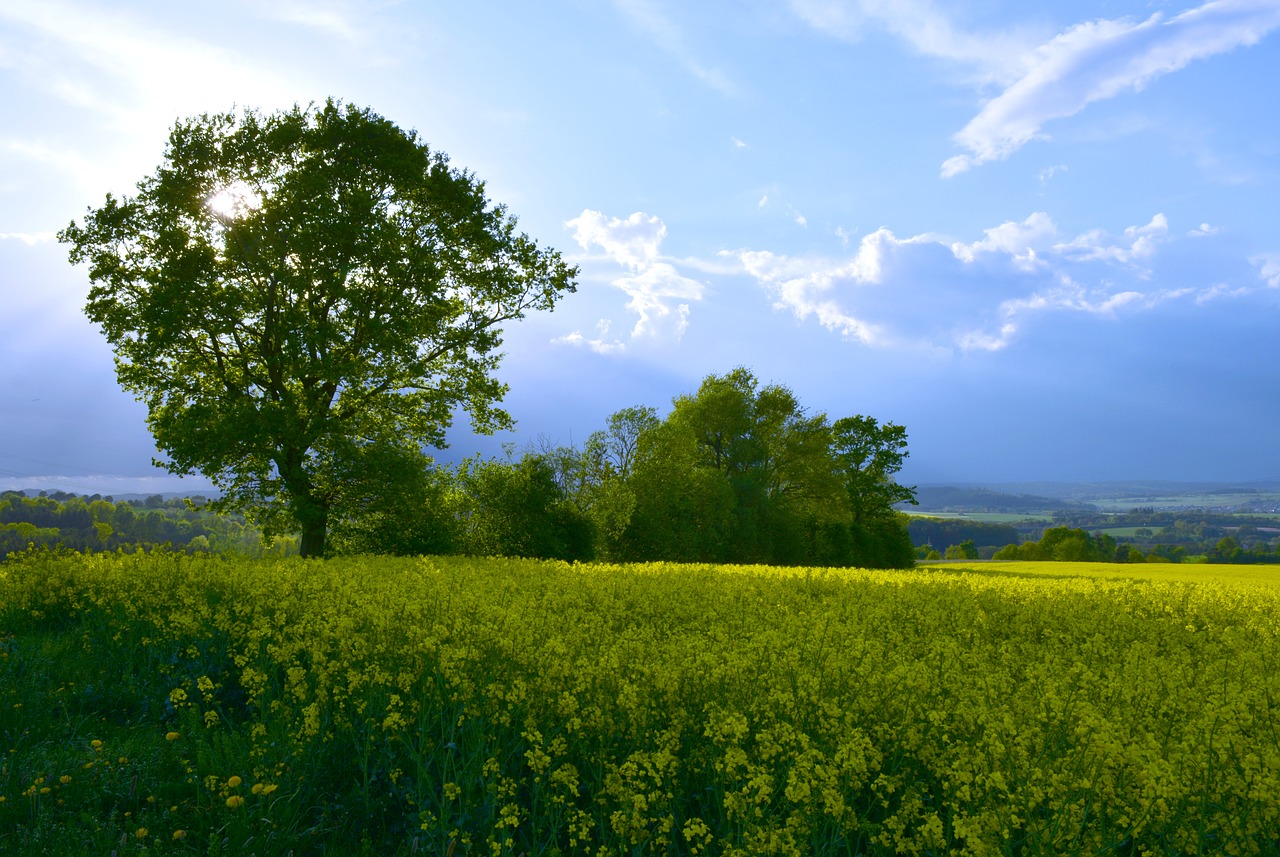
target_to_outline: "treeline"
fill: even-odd
[[[1048,528],[1039,540],[1007,545],[995,553],[993,559],[1030,560],[1051,560],[1085,562],[1184,562],[1189,561],[1242,564],[1253,563],[1280,563],[1280,544],[1274,548],[1266,542],[1258,541],[1249,549],[1244,549],[1234,537],[1224,537],[1202,554],[1189,554],[1184,547],[1177,545],[1157,544],[1147,553],[1138,545],[1117,542],[1115,538],[1104,533],[1089,533],[1082,529],[1061,526]]]
[[[972,542],[979,551],[987,547],[993,552],[1003,546],[1020,540],[1019,530],[1011,524],[992,523],[959,519],[938,518],[923,516],[912,516],[907,527],[919,557],[923,558],[936,546],[940,549]]]
[[[861,415],[831,420],[824,414],[810,415],[787,387],[762,384],[742,367],[722,376],[707,376],[695,394],[678,396],[665,420],[651,407],[633,407],[617,412],[579,448],[543,443],[518,455],[509,449],[505,459],[468,458],[456,466],[419,467],[414,456],[372,458],[362,473],[337,489],[327,546],[329,554],[453,554],[612,561],[657,561],[908,568],[916,556],[904,516],[892,506],[913,500],[913,491],[893,481],[907,454],[905,429]],[[263,550],[260,532],[244,522],[178,500],[147,511],[101,499],[10,496],[0,508],[6,528],[0,546],[9,551],[60,544],[82,552],[167,544],[178,550],[250,553]],[[276,536],[270,551],[296,551],[296,536]]]
[[[579,448],[545,444],[504,460],[469,459],[456,468],[438,468],[396,483],[331,524],[331,550],[337,553],[449,553],[622,561],[690,561],[834,566],[905,567],[915,560],[904,517],[892,505],[913,499],[912,491],[893,480],[907,454],[905,429],[861,415],[830,421],[825,414],[808,415],[789,388],[760,384],[750,371],[740,368],[722,376],[707,376],[695,394],[678,396],[665,420],[649,407],[627,408],[615,414]]]
[[[296,540],[285,537],[266,542],[257,529],[238,517],[218,514],[205,506],[202,497],[195,501],[167,500],[157,494],[137,503],[96,496],[84,497],[62,492],[31,497],[21,492],[7,491],[0,495],[0,557],[32,548],[65,548],[82,552],[148,549],[159,545],[186,552],[204,551],[252,556],[296,552]]]

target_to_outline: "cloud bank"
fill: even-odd
[[[929,233],[901,238],[884,227],[862,238],[854,255],[848,258],[793,257],[752,249],[731,252],[743,271],[773,298],[775,309],[791,313],[799,321],[812,320],[847,339],[871,347],[898,347],[959,352],[1003,350],[1023,336],[1033,318],[1059,312],[1112,319],[1182,300],[1202,305],[1222,298],[1240,298],[1258,290],[1259,284],[1231,287],[1218,283],[1170,288],[1158,271],[1162,248],[1175,241],[1166,215],[1157,212],[1147,223],[1128,226],[1115,235],[1099,228],[1063,238],[1053,220],[1046,212],[1034,212],[1021,221],[1011,221],[983,230],[983,237],[967,242]],[[1280,256],[1253,259],[1259,281],[1280,288]]]

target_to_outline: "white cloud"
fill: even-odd
[[[768,195],[766,194],[761,196],[760,200],[758,202],[758,208],[763,208],[767,206],[769,199]]]
[[[597,338],[589,339],[578,331],[574,331],[566,335],[550,340],[554,344],[563,344],[578,347],[586,347],[598,354],[607,355],[621,353],[626,350],[626,343],[616,339],[608,342],[607,338],[611,325],[608,320],[602,319],[597,325]]]
[[[1238,298],[1249,294],[1252,290],[1246,287],[1232,287],[1224,283],[1217,283],[1196,295],[1195,301],[1196,305],[1202,305],[1221,298]]]
[[[1035,212],[1020,223],[1010,221],[984,231],[986,238],[970,244],[954,243],[950,247],[955,257],[965,262],[973,262],[978,255],[986,253],[1003,253],[1009,255],[1019,267],[1029,270],[1041,263],[1036,254],[1037,248],[1045,248],[1056,233],[1056,227],[1051,218],[1044,212]]]
[[[8,232],[0,233],[0,240],[14,240],[19,241],[29,246],[54,240],[55,234],[52,230],[32,233],[22,232]]]
[[[1041,185],[1046,185],[1058,172],[1066,172],[1068,169],[1067,165],[1060,164],[1049,167],[1040,171],[1037,176],[1038,180]]]
[[[687,301],[701,300],[704,288],[702,284],[679,274],[673,266],[663,261],[646,267],[634,276],[615,279],[613,284],[631,297],[626,308],[638,314],[639,318],[632,332],[633,337],[669,334],[678,339],[682,336],[688,325],[689,305]],[[672,299],[683,299],[683,301],[672,306]]]
[[[736,137],[731,136],[730,140],[732,148],[738,149],[742,149],[749,148],[749,145]]]
[[[1023,327],[1022,320],[1032,314],[1052,312],[1071,312],[1114,319],[1121,310],[1150,310],[1166,302],[1196,294],[1192,289],[1170,289],[1145,292],[1130,290],[1111,292],[1104,286],[1087,288],[1066,274],[1059,272],[1051,283],[1026,296],[1002,301],[996,313],[1002,319],[997,333],[989,333],[980,326],[963,332],[956,338],[956,345],[962,350],[1000,351],[1012,344]],[[1196,303],[1202,303],[1211,290],[1200,293]]]
[[[1071,241],[1056,245],[1054,249],[1060,255],[1080,261],[1105,260],[1128,264],[1149,258],[1154,253],[1157,246],[1168,234],[1168,220],[1162,213],[1158,213],[1145,226],[1131,226],[1124,229],[1127,242],[1117,243],[1109,242],[1103,230],[1092,230],[1077,237]]]
[[[574,229],[574,240],[586,251],[593,245],[598,246],[617,263],[637,271],[657,259],[660,246],[667,233],[666,227],[660,218],[639,212],[632,213],[626,220],[608,217],[601,212],[587,209],[579,216],[568,221],[565,225]]]
[[[1251,263],[1259,268],[1259,277],[1273,288],[1280,288],[1280,253],[1270,253],[1256,256],[1250,259]]]
[[[702,283],[682,275],[672,262],[660,257],[660,246],[668,231],[660,218],[637,212],[625,219],[613,218],[589,209],[564,224],[574,229],[574,239],[585,251],[598,246],[610,260],[628,270],[630,275],[612,278],[611,284],[630,296],[625,308],[639,316],[631,334],[632,338],[669,336],[679,339],[687,328],[690,302],[702,300],[705,288]]]
[[[1013,81],[1021,70],[1020,58],[1034,43],[1026,33],[1013,30],[981,33],[969,32],[953,23],[950,17],[929,0],[789,0],[792,11],[816,29],[847,40],[858,40],[869,27],[879,27],[902,39],[918,53],[965,64],[977,69],[981,81]]]
[[[1187,232],[1188,236],[1193,237],[1202,237],[1217,234],[1221,231],[1220,227],[1216,227],[1207,223],[1203,223],[1198,227]]]
[[[945,179],[986,162],[1003,159],[1032,140],[1044,137],[1043,127],[1051,121],[1076,115],[1090,103],[1144,88],[1152,79],[1179,70],[1194,61],[1255,43],[1280,25],[1280,4],[1258,0],[1215,0],[1166,20],[1159,12],[1139,23],[1124,19],[1105,19],[1078,24],[1025,56],[1026,69],[1019,79],[986,104],[953,139],[968,152],[945,160],[940,173]]]
[[[1011,322],[1007,322],[1001,326],[997,334],[989,334],[979,330],[968,331],[960,334],[957,340],[958,347],[963,351],[980,350],[992,352],[1002,350],[1012,342],[1017,332],[1017,325]]]
[[[774,308],[790,310],[800,321],[813,316],[823,327],[867,345],[887,345],[887,332],[882,326],[860,317],[844,307],[848,302],[850,288],[878,284],[881,280],[886,259],[904,245],[935,241],[931,235],[899,240],[889,229],[882,228],[863,238],[854,257],[848,261],[788,257],[765,251],[740,250],[735,254],[746,272],[767,288],[775,298]]]
[[[800,320],[814,320],[827,329],[867,346],[994,351],[1002,350],[1034,330],[1031,319],[1056,312],[1115,319],[1180,300],[1206,302],[1251,291],[1218,286],[1173,288],[1152,285],[1162,246],[1170,240],[1168,220],[1162,213],[1113,237],[1101,229],[1090,230],[1067,241],[1059,240],[1056,224],[1047,212],[1034,212],[1022,221],[1008,221],[984,230],[981,239],[965,242],[928,232],[901,239],[885,227],[863,238],[852,256],[841,258],[789,256],[749,248],[733,252],[743,271],[771,295],[775,309],[787,311]],[[1280,288],[1280,254],[1254,260],[1263,278]]]

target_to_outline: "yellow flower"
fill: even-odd
[[[90,742],[90,746],[96,751],[101,750],[103,744],[101,740],[95,739]]]
[[[68,784],[72,781],[72,777],[69,775],[62,775],[59,780],[60,783],[64,785]]]
[[[171,742],[176,740],[181,737],[180,733],[175,731],[167,732],[165,736],[166,740]]]
[[[226,806],[231,809],[236,809],[242,806],[244,802],[244,797],[237,795],[231,795],[226,800]]]
[[[230,788],[235,788],[239,787],[242,783],[242,778],[236,775],[234,775],[227,779],[227,786]]]
[[[149,832],[147,828],[143,827],[139,827],[135,832],[135,837],[138,839],[144,839],[148,836]]]
[[[172,838],[175,842],[186,838],[186,831],[182,829],[178,829],[173,832]]]

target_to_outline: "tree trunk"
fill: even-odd
[[[326,548],[327,526],[327,514],[319,519],[313,518],[301,521],[302,529],[300,547],[300,556],[305,557],[323,557]]]
[[[291,450],[275,460],[290,501],[290,509],[301,530],[300,554],[304,557],[323,557],[325,553],[329,512],[329,503],[324,497],[316,497],[309,474],[300,463],[303,454]]]

